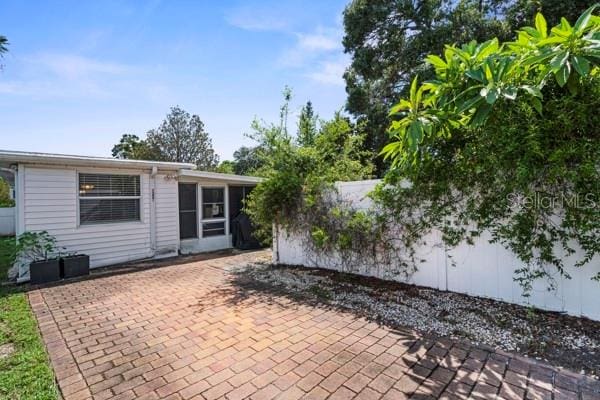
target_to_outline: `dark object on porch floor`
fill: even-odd
[[[234,247],[241,250],[257,249],[261,248],[259,241],[253,237],[253,228],[249,218],[244,212],[239,212],[231,221],[232,242]]]

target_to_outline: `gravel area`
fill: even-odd
[[[372,278],[320,269],[263,264],[236,271],[235,277],[236,283],[248,290],[274,293],[310,302],[316,302],[343,309],[393,327],[408,327],[426,334],[466,340],[477,345],[486,345],[545,361],[558,367],[563,367],[598,379],[600,372],[600,322],[514,305],[508,303]]]

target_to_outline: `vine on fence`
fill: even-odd
[[[524,264],[516,277],[527,295],[535,279],[546,278],[552,288],[555,270],[560,276],[569,277],[564,264],[565,257],[575,255],[577,247],[584,252],[576,267],[587,265],[600,251],[600,92],[600,17],[593,15],[595,6],[589,9],[572,25],[566,20],[549,30],[542,14],[535,18],[535,27],[522,28],[513,42],[500,43],[495,39],[482,43],[470,43],[461,47],[448,45],[442,58],[432,54],[425,60],[435,68],[435,79],[421,84],[414,80],[408,97],[392,108],[391,140],[382,153],[392,164],[383,183],[372,194],[375,204],[368,212],[353,209],[337,198],[333,182],[340,180],[357,180],[370,175],[370,167],[361,151],[361,126],[337,116],[309,147],[300,146],[277,127],[262,130],[258,136],[265,155],[264,181],[252,192],[246,208],[255,222],[268,233],[274,223],[289,232],[305,232],[302,245],[319,256],[336,254],[342,269],[353,271],[360,267],[382,269],[390,273],[412,273],[419,262],[415,251],[432,231],[439,231],[446,246],[453,247],[464,241],[471,243],[485,231],[490,232],[492,239],[514,252]]]

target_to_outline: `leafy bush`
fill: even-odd
[[[320,202],[320,198],[327,189],[333,188],[333,182],[341,180],[345,181],[362,179],[370,176],[373,167],[366,160],[367,156],[361,149],[363,137],[359,128],[338,112],[331,121],[322,121],[312,144],[302,145],[287,132],[286,125],[282,114],[282,123],[278,125],[269,125],[255,121],[253,125],[254,133],[250,136],[257,141],[262,166],[256,173],[265,178],[251,193],[245,205],[245,209],[257,227],[258,233],[265,241],[270,240],[274,223],[291,231],[297,231],[302,226],[308,226],[308,231],[312,231],[312,224],[297,217],[301,216],[311,216]]]
[[[0,207],[12,207],[16,206],[14,201],[10,196],[10,187],[8,183],[5,179],[0,177]]]
[[[441,229],[445,243],[452,246],[464,241],[470,242],[485,231],[491,232],[493,242],[499,242],[516,254],[525,264],[516,278],[528,293],[535,278],[546,277],[553,283],[551,265],[567,278],[563,260],[580,248],[583,253],[576,265],[581,266],[589,262],[600,250],[600,138],[598,134],[600,101],[600,18],[592,14],[592,6],[572,25],[563,18],[560,24],[548,31],[544,17],[538,13],[535,26],[520,30],[515,41],[501,44],[496,39],[479,44],[473,42],[461,47],[447,46],[443,58],[431,54],[426,61],[435,67],[436,79],[420,84],[413,80],[409,97],[400,101],[390,112],[394,120],[390,129],[392,139],[383,152],[393,165],[385,179],[387,185],[379,188],[375,195],[412,236],[407,242],[414,243],[433,229]]]
[[[57,247],[56,238],[48,233],[47,231],[33,232],[28,231],[18,236],[17,240],[16,251],[17,256],[30,262],[41,261],[45,261],[54,258],[59,257],[62,248]]]

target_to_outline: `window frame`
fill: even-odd
[[[77,228],[83,228],[101,225],[144,224],[143,201],[143,174],[139,173],[131,173],[87,170],[77,170],[76,177],[76,191],[77,223]],[[88,222],[81,224],[81,200],[102,200],[104,199],[116,199],[137,200],[139,207],[139,219],[133,220],[121,220],[99,221]],[[80,174],[95,175],[124,176],[135,176],[139,177],[139,196],[80,196]]]
[[[228,207],[227,203],[228,199],[228,191],[226,185],[199,185],[200,189],[199,198],[200,196],[199,213],[200,220],[199,229],[199,238],[216,238],[223,237],[228,235]],[[211,218],[204,218],[204,189],[219,189],[223,190],[223,217]],[[223,228],[224,232],[222,235],[218,235],[204,236],[204,223],[215,223],[217,222],[223,222]],[[220,204],[218,203],[208,203],[211,204]]]

